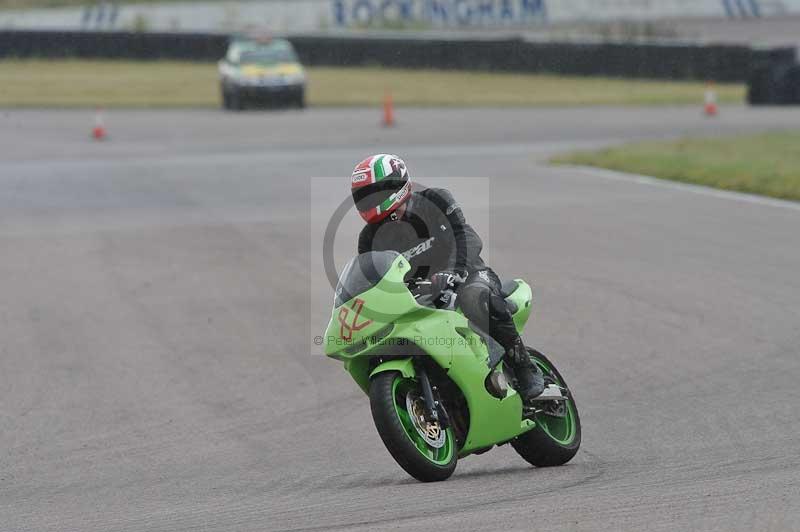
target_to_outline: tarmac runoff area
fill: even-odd
[[[394,129],[381,129],[377,110],[341,109],[230,114],[214,111],[114,111],[107,114],[108,141],[90,141],[92,115],[85,111],[7,111],[0,113],[0,317],[3,333],[0,366],[0,529],[13,531],[464,530],[701,530],[705,531],[800,530],[800,457],[797,452],[800,394],[800,211],[796,204],[587,169],[546,166],[550,153],[635,139],[751,132],[800,124],[800,110],[726,107],[716,119],[706,119],[696,107],[647,109],[398,109]],[[461,461],[451,481],[423,485],[407,477],[386,452],[372,424],[367,400],[337,363],[322,357],[312,338],[324,331],[333,295],[321,269],[320,227],[348,193],[348,175],[354,164],[373,151],[399,153],[419,182],[449,186],[485,240],[487,261],[504,277],[524,277],[535,286],[535,309],[525,340],[553,358],[574,390],[583,422],[583,447],[571,464],[552,469],[532,469],[507,446]],[[351,211],[338,229],[336,264],[353,255],[359,220]]]

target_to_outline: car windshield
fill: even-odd
[[[394,251],[378,251],[365,253],[351,259],[343,270],[336,288],[335,306],[340,306],[354,297],[368,290],[377,284],[389,270],[392,264],[400,254]]]
[[[243,51],[240,56],[240,63],[245,64],[270,65],[281,63],[288,63],[297,62],[297,58],[292,49],[286,45],[276,45],[272,46],[267,46],[252,50]]]

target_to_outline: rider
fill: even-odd
[[[520,394],[527,400],[537,397],[545,389],[541,370],[530,360],[501,293],[501,283],[497,275],[481,260],[482,240],[466,221],[460,207],[447,189],[433,188],[412,191],[412,184],[405,162],[394,154],[377,154],[363,160],[355,168],[351,177],[351,192],[358,211],[367,224],[361,231],[358,241],[358,252],[393,250],[405,256],[411,265],[410,278],[430,278],[433,297],[445,303],[451,290],[456,290],[458,306],[466,317],[497,340],[506,351],[506,359],[515,370]]]

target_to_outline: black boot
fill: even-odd
[[[507,350],[506,357],[511,363],[517,378],[517,391],[522,397],[523,401],[528,401],[537,397],[543,393],[545,387],[543,375],[540,368],[531,360],[520,338],[511,348]]]

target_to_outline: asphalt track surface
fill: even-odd
[[[547,167],[542,161],[550,152],[629,139],[752,131],[800,124],[799,110],[724,108],[718,120],[705,119],[697,108],[560,110],[399,110],[396,129],[380,129],[374,109],[237,114],[209,111],[113,112],[107,118],[111,139],[103,144],[89,141],[90,111],[10,111],[0,114],[0,520],[2,531],[557,530],[800,530],[800,390],[800,210],[797,205],[649,183],[589,170]],[[332,297],[320,271],[318,225],[348,192],[346,176],[356,161],[373,151],[398,152],[422,181],[444,176],[487,242],[487,256],[502,276],[523,276],[535,285],[535,311],[525,339],[554,358],[578,397],[585,439],[577,458],[562,468],[532,469],[507,446],[462,461],[450,481],[433,485],[415,483],[391,460],[372,425],[367,400],[336,362],[321,357],[312,337],[323,332]],[[352,254],[358,222],[351,211],[340,228],[337,262]]]

